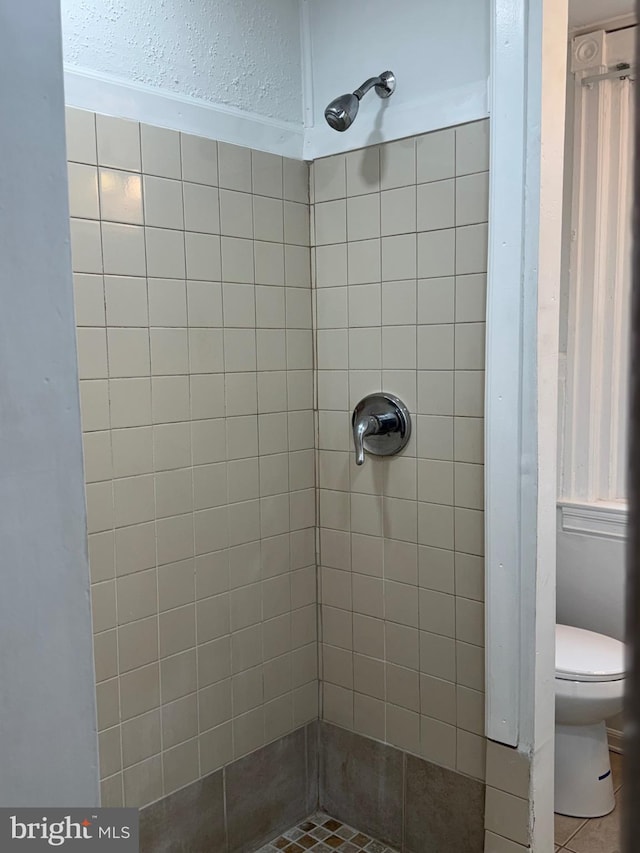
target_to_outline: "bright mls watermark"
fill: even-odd
[[[30,808],[22,809],[0,808],[0,852],[5,853],[52,850],[75,851],[98,851],[102,853],[139,853],[138,810],[134,808],[52,809],[42,809]]]

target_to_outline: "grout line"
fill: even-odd
[[[153,410],[153,377],[154,373],[151,357],[151,320],[149,306],[148,248],[147,243],[145,175],[143,170],[141,141],[141,130],[139,125],[138,135],[140,148],[142,212],[143,237],[145,256],[145,278],[147,297],[148,345],[149,349],[149,381],[151,433],[151,458],[153,473],[153,484],[154,516],[153,521],[155,556],[156,594],[158,693],[159,737],[159,749],[162,795],[167,796],[165,781],[165,753],[163,723],[163,702],[160,623],[159,581],[157,519],[157,485],[156,458],[154,445]],[[183,224],[182,237],[182,244],[185,261],[185,283],[186,281],[186,239],[184,227],[184,184],[182,180],[182,154],[181,135],[178,140],[180,163],[180,194],[183,208],[182,217]],[[189,337],[187,325],[187,366],[190,367]],[[200,775],[199,748],[198,750],[198,775]],[[186,283],[185,285],[185,300],[186,298]]]
[[[459,699],[458,646],[456,563],[456,509],[457,501],[456,488],[455,433],[456,401],[456,340],[457,336],[456,319],[456,268],[457,246],[457,178],[453,177],[453,318],[452,389],[453,398],[451,407],[452,413],[451,424],[452,464],[451,469],[453,481],[452,486],[452,527],[453,595],[453,647],[454,705],[455,768],[458,769],[459,755],[459,732],[458,705]],[[453,132],[454,173],[456,170],[455,165],[457,158],[457,131]]]
[[[124,778],[125,773],[122,728],[123,723],[122,716],[120,649],[120,626],[118,610],[118,574],[116,560],[115,496],[113,454],[113,438],[111,416],[111,371],[109,366],[108,321],[106,299],[106,288],[104,270],[104,252],[102,206],[102,194],[100,184],[100,176],[101,172],[98,149],[98,137],[97,114],[92,112],[96,147],[96,169],[98,185],[98,197],[99,225],[103,294],[105,317],[105,344],[107,360],[107,380],[109,435],[109,440],[111,452],[111,492],[113,551],[114,602],[115,620],[116,658],[116,671],[118,698],[118,722],[120,749],[120,782],[122,805],[126,805]],[[92,641],[95,651],[95,635],[92,629]],[[145,245],[145,275],[146,273],[146,243]],[[98,755],[98,768],[100,776],[99,759]]]
[[[588,819],[584,819],[571,834],[568,838],[565,839],[564,845],[566,845],[575,838],[576,835],[586,826],[589,821]]]
[[[322,558],[320,512],[320,453],[319,430],[319,393],[317,299],[317,278],[315,224],[314,170],[312,165],[308,168],[309,210],[309,259],[312,359],[312,399],[314,438],[314,455],[315,481],[314,485],[315,507],[315,580],[316,598],[315,611],[316,633],[316,678],[317,716],[320,721],[323,716],[323,707],[321,653],[323,630],[320,579],[320,569]],[[318,799],[320,795],[319,781],[320,767],[318,762]]]

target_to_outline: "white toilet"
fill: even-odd
[[[605,721],[622,710],[625,679],[625,648],[622,642],[594,632],[563,625],[556,625],[556,663],[555,686],[556,705],[555,750],[555,811],[565,815],[586,818],[603,816],[613,810],[615,803],[614,798]]]

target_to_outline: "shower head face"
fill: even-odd
[[[374,88],[379,97],[385,99],[390,97],[395,90],[396,84],[395,75],[389,70],[376,77],[370,77],[352,93],[348,93],[340,96],[331,102],[326,108],[324,114],[327,122],[331,128],[339,132],[344,132],[349,128],[357,116],[360,100],[365,96],[367,92]]]
[[[331,128],[339,132],[344,132],[351,126],[357,115],[359,107],[359,99],[353,94],[347,93],[335,99],[326,107],[324,115],[327,122]]]

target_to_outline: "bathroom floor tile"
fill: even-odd
[[[398,853],[393,849],[350,826],[321,812],[312,815],[296,826],[284,832],[277,838],[259,849],[257,853],[329,853],[378,853]]]
[[[554,840],[556,844],[562,846],[566,844],[586,822],[584,818],[576,818],[558,814],[555,814],[554,819],[555,825]]]
[[[571,853],[620,853],[620,807],[621,797],[619,792],[622,786],[623,756],[618,753],[610,752],[613,785],[616,796],[616,807],[611,814],[601,818],[584,819],[555,814],[555,837],[556,851]]]
[[[566,849],[575,853],[620,853],[620,793],[616,797],[616,806],[613,812],[602,818],[588,820],[584,826],[566,843]]]

